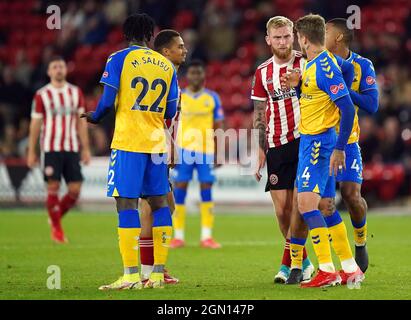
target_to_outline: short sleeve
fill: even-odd
[[[36,93],[33,99],[32,104],[31,118],[36,119],[42,119],[44,116],[45,111],[43,101],[39,93]]]
[[[107,60],[106,64],[105,69],[100,80],[100,83],[111,86],[117,90],[119,89],[121,73],[125,55],[123,54],[117,53],[113,53]]]
[[[267,100],[267,93],[264,87],[262,82],[261,71],[260,69],[257,69],[254,75],[252,82],[251,98],[252,100],[265,101]]]
[[[349,92],[342,75],[341,71],[330,58],[327,57],[326,61],[322,60],[321,63],[316,64],[316,74],[317,84],[318,88],[322,90],[329,95],[333,102],[340,98],[346,95],[349,95]]]
[[[220,98],[216,92],[213,92],[212,94],[215,104],[215,106],[213,112],[213,117],[215,121],[222,120],[224,119],[224,114],[223,112]]]
[[[376,81],[376,75],[374,67],[371,61],[367,59],[363,59],[360,64],[362,75],[360,81],[360,88],[359,86],[360,92],[362,92],[373,89],[378,91],[378,87]]]

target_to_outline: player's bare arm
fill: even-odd
[[[260,170],[264,167],[266,159],[265,151],[266,149],[266,134],[265,136],[266,128],[266,121],[265,117],[266,101],[254,101],[254,121],[253,125],[254,129],[258,130],[258,141],[259,145],[257,169],[255,175],[258,182],[262,177]]]
[[[38,158],[37,160],[36,148],[40,133],[43,120],[44,119],[33,118],[31,119],[28,145],[27,164],[29,168],[33,168],[37,163]]]
[[[85,119],[80,119],[77,123],[78,128],[78,133],[82,149],[81,150],[81,160],[83,164],[88,165],[90,162],[91,158],[91,154],[90,150],[88,132],[87,123]]]

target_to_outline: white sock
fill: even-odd
[[[201,229],[201,241],[208,239],[212,237],[212,230],[211,228],[203,227]]]
[[[358,268],[358,266],[354,259],[355,258],[352,258],[342,261],[341,262],[342,269],[347,273],[351,273],[355,272]]]
[[[174,238],[181,240],[184,240],[184,230],[182,229],[174,229]]]
[[[330,263],[319,264],[319,269],[323,271],[328,272],[334,273],[335,272],[335,268],[332,262]]]
[[[153,265],[146,265],[142,264],[141,267],[141,271],[142,279],[144,280],[149,278],[151,273],[153,270]]]

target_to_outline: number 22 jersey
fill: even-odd
[[[178,86],[175,68],[169,60],[160,54],[148,48],[134,45],[128,48],[118,51],[109,56],[100,83],[116,88],[117,94],[115,105],[115,128],[111,148],[126,151],[142,153],[161,153],[167,151],[164,127],[164,116],[168,102],[178,99]]]

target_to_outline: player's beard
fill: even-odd
[[[282,59],[286,59],[290,57],[291,57],[292,48],[293,47],[289,46],[286,51],[278,50],[272,47],[271,49],[274,56],[275,55],[277,58]]]

